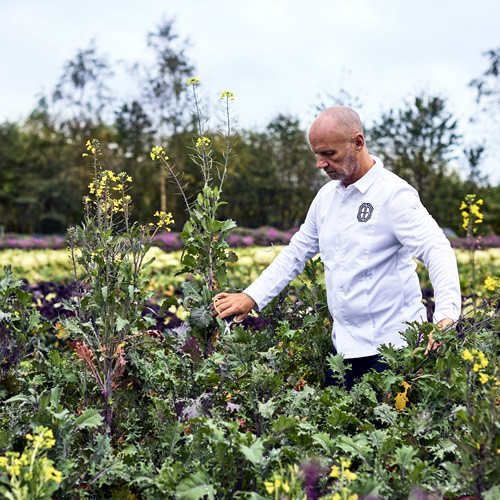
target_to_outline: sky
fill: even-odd
[[[468,83],[482,74],[489,66],[483,52],[500,47],[500,2],[496,0],[205,0],[88,0],[81,2],[62,0],[0,0],[0,69],[0,120],[22,120],[35,105],[39,96],[52,92],[65,63],[94,39],[98,51],[112,63],[130,64],[146,58],[146,36],[163,20],[174,19],[177,34],[189,40],[188,55],[195,66],[206,96],[215,99],[222,89],[236,93],[235,107],[240,128],[262,128],[280,112],[297,116],[306,127],[313,118],[320,103],[330,103],[328,96],[338,96],[341,89],[345,89],[359,101],[358,110],[364,123],[370,124],[392,108],[398,109],[420,92],[447,99],[448,108],[459,120],[465,144],[469,146],[487,138],[487,157],[482,168],[492,182],[500,182],[500,171],[492,159],[500,152],[489,124],[485,124]],[[123,73],[112,82],[116,93],[125,97],[130,90],[129,74]],[[459,170],[463,168],[463,159],[457,158],[454,164]],[[500,128],[496,122],[494,129],[500,138]]]

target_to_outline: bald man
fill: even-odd
[[[316,157],[316,165],[333,180],[321,188],[312,202],[304,222],[289,244],[260,276],[242,293],[220,293],[214,297],[215,314],[221,319],[235,314],[235,320],[241,320],[254,308],[261,310],[295,277],[302,271],[307,260],[319,252],[325,268],[325,279],[329,310],[334,321],[332,335],[334,351],[340,353],[352,367],[345,384],[349,389],[356,379],[371,369],[383,370],[377,350],[383,343],[402,348],[405,342],[400,333],[407,328],[407,322],[427,320],[413,257],[419,258],[428,268],[435,295],[434,320],[441,329],[451,326],[458,320],[461,308],[461,296],[455,255],[445,235],[421,203],[417,192],[408,183],[384,168],[380,159],[369,154],[365,141],[361,120],[356,112],[344,106],[336,106],[323,111],[312,124],[309,131],[309,144]],[[437,347],[430,335],[426,352]]]

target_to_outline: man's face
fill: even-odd
[[[312,150],[316,156],[316,164],[317,168],[321,169],[333,180],[338,180],[343,181],[347,185],[351,183],[350,179],[355,176],[359,168],[359,163],[353,139],[339,138],[332,135],[329,137],[323,137],[318,134],[310,133],[310,145]]]

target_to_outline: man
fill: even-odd
[[[333,180],[319,190],[300,229],[267,269],[242,293],[220,293],[214,297],[214,309],[220,319],[234,314],[236,320],[241,320],[255,307],[261,309],[303,270],[306,261],[319,252],[325,268],[325,279],[329,309],[334,321],[332,339],[334,347],[353,366],[354,378],[373,368],[382,369],[377,352],[379,345],[390,343],[396,347],[405,345],[400,333],[407,328],[406,322],[426,321],[426,314],[413,256],[422,261],[428,269],[435,293],[435,306],[434,320],[442,330],[458,320],[461,307],[461,296],[455,255],[441,229],[420,202],[418,194],[408,183],[384,168],[381,160],[368,153],[360,119],[356,112],[342,105],[325,109],[315,120],[309,130],[309,144],[316,157],[317,168],[321,169]],[[426,352],[438,347],[430,334]]]

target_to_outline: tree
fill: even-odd
[[[106,82],[113,74],[105,57],[99,55],[94,41],[90,42],[89,48],[78,50],[74,58],[67,61],[64,66],[63,72],[52,95],[53,113],[55,121],[61,126],[61,130],[73,139],[79,141],[83,144],[88,138],[92,136],[95,129],[109,118],[105,112],[112,102],[110,90]]]
[[[247,131],[242,133],[225,185],[225,197],[230,203],[227,215],[237,220],[239,224],[250,227],[269,225],[284,229],[299,225],[304,219],[308,208],[318,189],[326,180],[314,166],[314,158],[310,150],[304,130],[301,128],[299,120],[294,117],[280,114],[272,120],[263,132]]]
[[[489,66],[480,77],[472,80],[468,85],[476,90],[476,99],[478,103],[485,100],[492,101],[497,101],[497,105],[500,104],[500,47],[495,50],[489,50],[483,54],[489,59]]]
[[[448,164],[452,158],[461,138],[457,131],[457,122],[446,108],[446,102],[443,98],[421,95],[397,111],[391,110],[367,132],[373,152],[382,158],[386,167],[409,182],[419,192],[422,202],[441,225],[455,227],[456,208],[450,204],[451,199],[458,202],[463,191],[462,183],[458,175],[449,169]]]
[[[174,24],[172,19],[161,23],[155,31],[149,33],[147,38],[148,46],[154,53],[154,64],[152,70],[145,69],[144,88],[143,94],[149,115],[152,119],[156,133],[156,138],[159,144],[169,144],[169,155],[174,158],[178,164],[178,168],[182,170],[180,142],[178,136],[183,126],[191,123],[186,91],[186,82],[188,77],[192,76],[194,69],[186,54],[188,42],[179,38],[174,29]],[[166,173],[164,169],[160,169],[160,204],[162,212],[167,210],[167,185]],[[169,212],[175,207],[169,206]]]
[[[115,140],[118,147],[116,152],[122,160],[121,169],[126,171],[133,177],[134,181],[132,185],[133,199],[140,199],[141,203],[135,208],[135,216],[140,220],[145,221],[158,209],[159,203],[156,176],[151,175],[152,166],[149,153],[154,142],[155,129],[150,118],[139,101],[134,100],[129,103],[124,103],[115,113],[114,127],[116,132]]]

